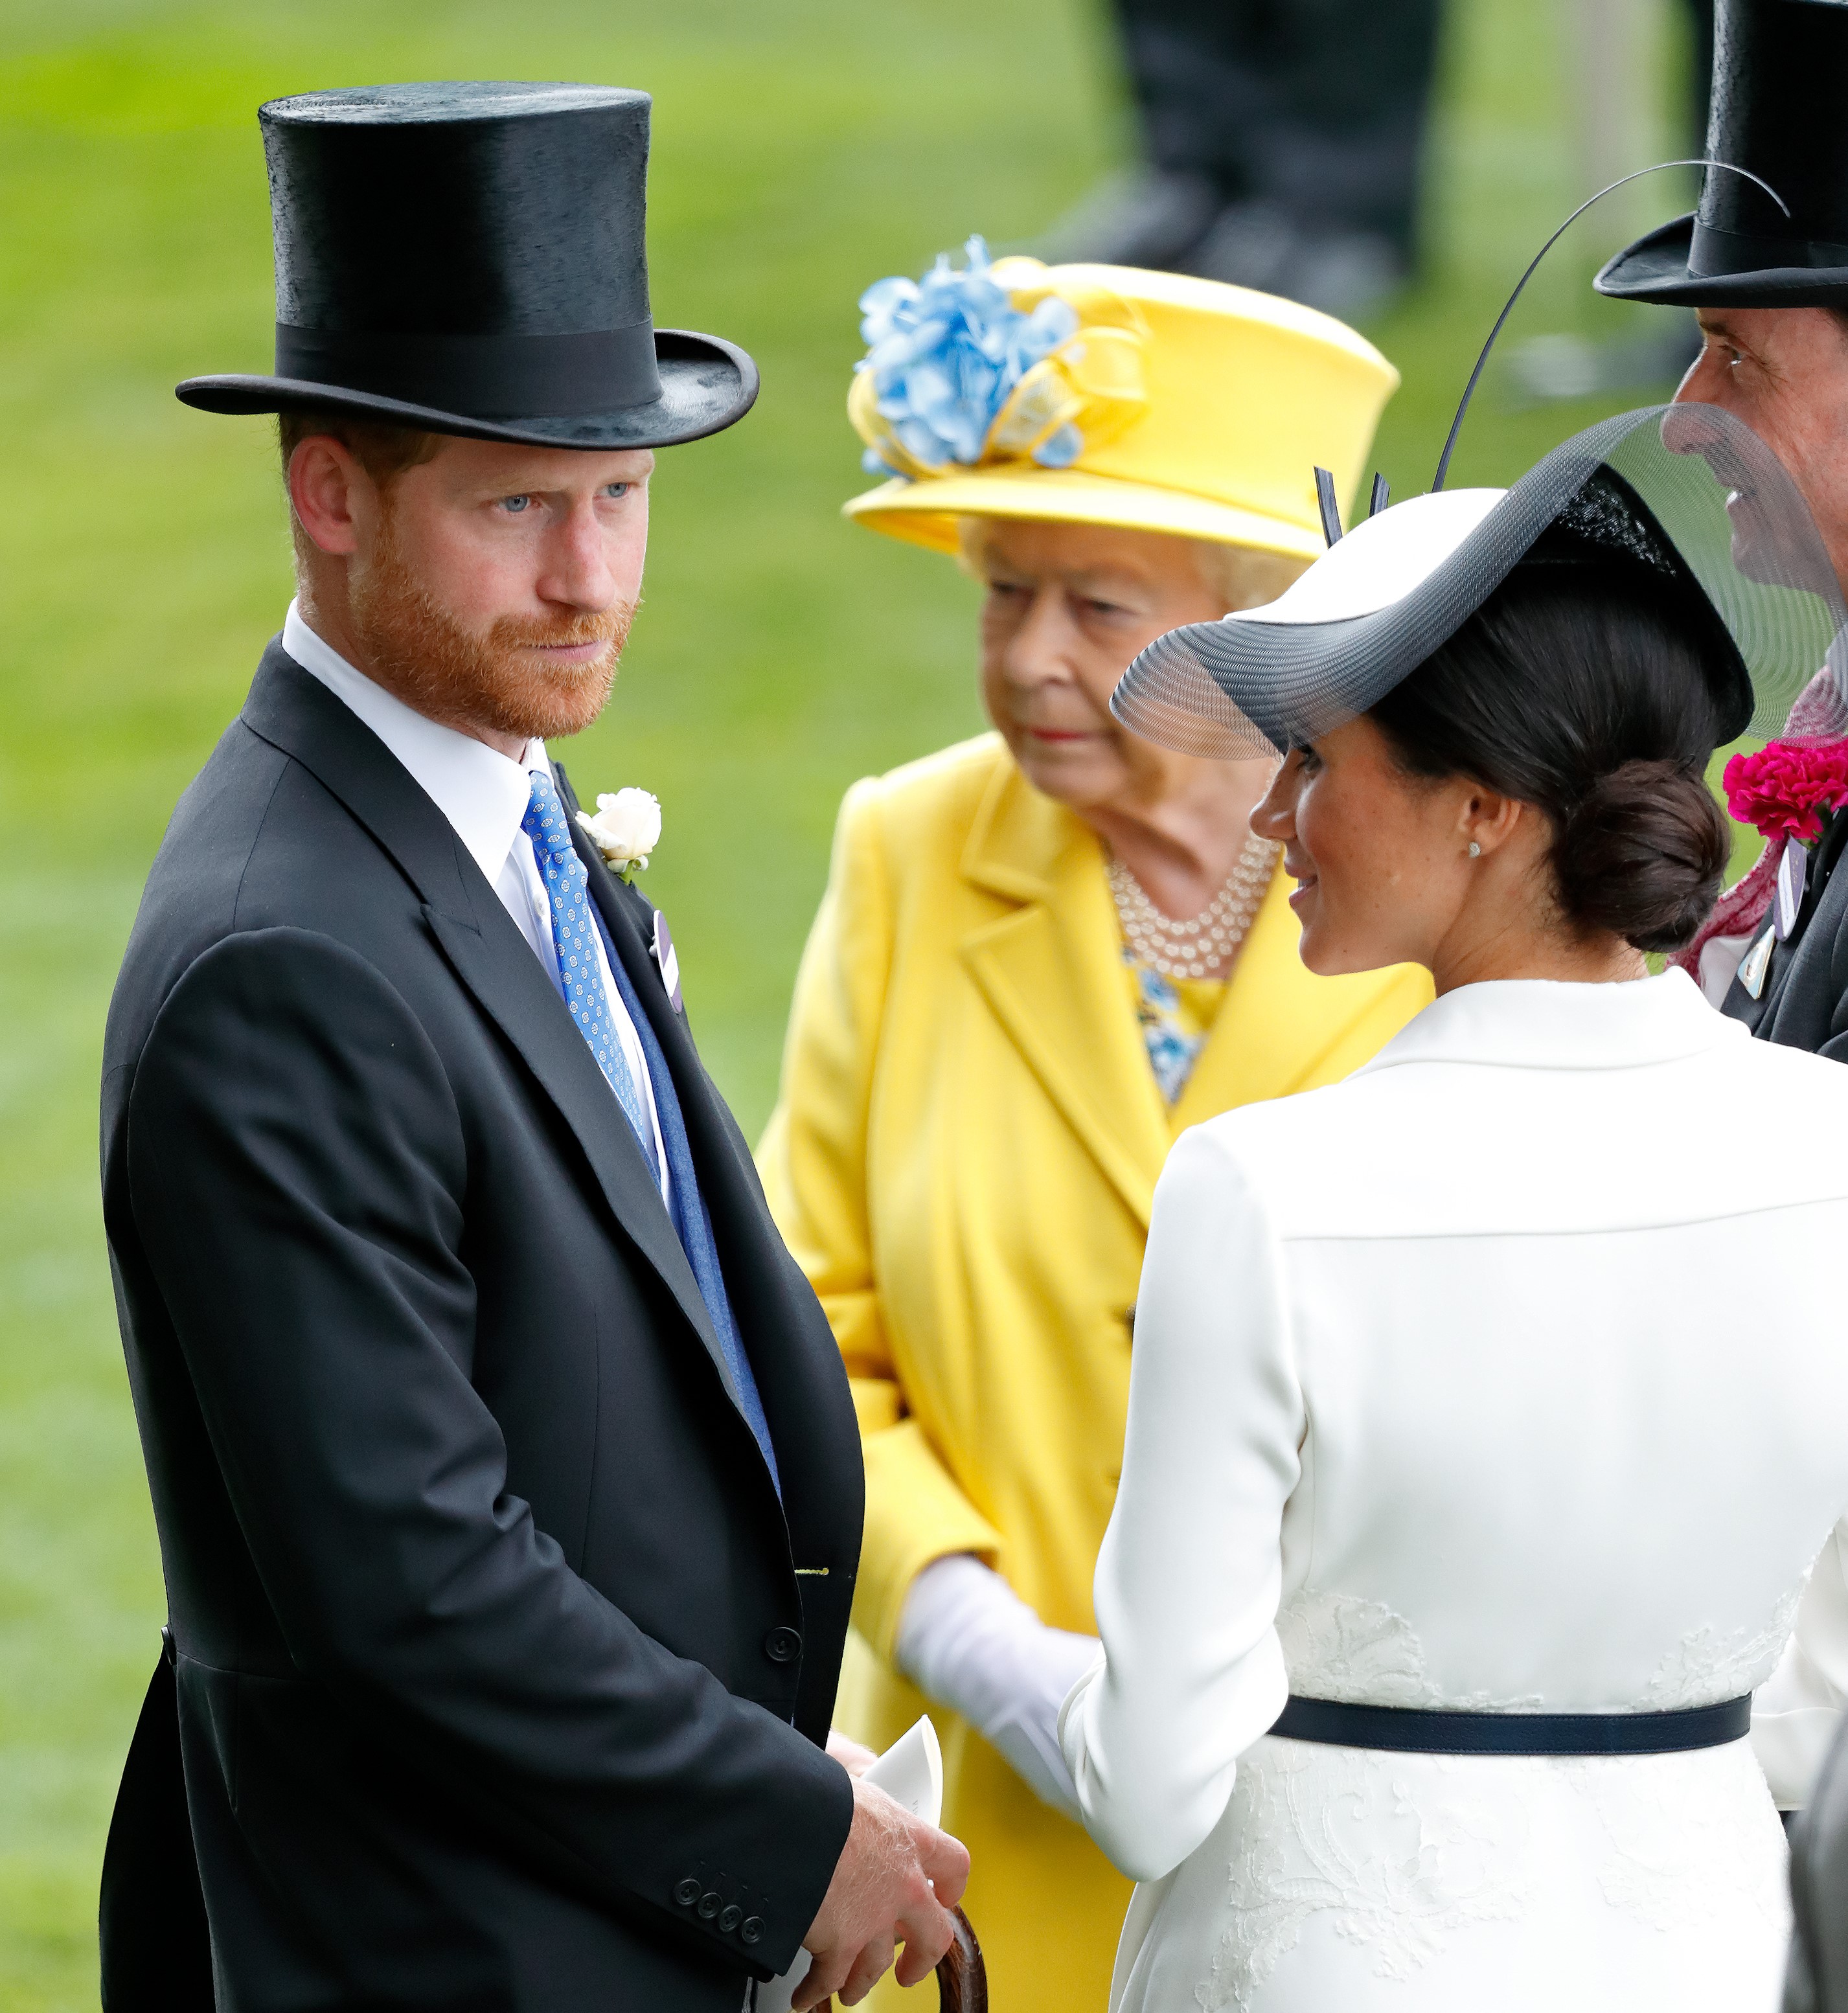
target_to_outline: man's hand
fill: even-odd
[[[874,1764],[878,1758],[874,1752],[837,1729],[831,1728],[826,1743],[826,1753],[842,1765],[851,1776],[857,1779]]]
[[[817,1917],[803,1942],[813,1961],[792,1998],[795,2009],[813,2008],[832,1993],[851,2006],[863,1999],[893,1961],[895,1943],[904,1945],[896,1972],[900,1985],[914,1985],[933,1970],[953,1940],[953,1919],[947,1911],[960,1898],[969,1872],[968,1853],[958,1841],[914,1817],[883,1791],[857,1778],[853,1783],[855,1807],[850,1832]]]

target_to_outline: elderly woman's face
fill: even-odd
[[[1226,608],[1203,581],[1185,540],[1139,531],[995,519],[985,526],[978,565],[988,590],[981,617],[981,686],[986,710],[1028,778],[1045,793],[1078,810],[1129,799],[1153,802],[1167,796],[1198,762],[1159,748],[1127,731],[1109,713],[1109,698],[1129,663],[1147,643],[1181,624],[1218,619]]]

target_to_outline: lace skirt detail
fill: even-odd
[[[1378,1753],[1265,1738],[1243,1757],[1228,1811],[1207,1841],[1167,1879],[1138,1890],[1127,1923],[1111,1999],[1112,2013],[1604,2013],[1671,2006],[1678,2013],[1776,2013],[1787,1929],[1783,1830],[1746,1742],[1688,1754],[1614,1758],[1452,1757]]]

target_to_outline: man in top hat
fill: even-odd
[[[1657,229],[1609,262],[1596,281],[1604,294],[1696,308],[1705,344],[1676,395],[1733,410],[1776,451],[1802,489],[1845,589],[1848,591],[1848,127],[1842,100],[1848,73],[1848,5],[1838,0],[1719,0],[1707,155],[1760,177],[1778,201],[1741,175],[1710,170],[1699,211]],[[1848,1062],[1848,874],[1835,871],[1848,838],[1846,815],[1839,816],[1807,860],[1800,902],[1778,914],[1771,851],[1721,902],[1686,960],[1713,998],[1759,1036]],[[1796,1922],[1785,2013],[1848,2013],[1848,1744],[1821,1754],[1841,1697],[1825,1676],[1789,1655],[1754,1712],[1754,1738],[1783,1801],[1810,1805],[1793,1829],[1793,1890]],[[1839,732],[1848,655],[1842,637],[1790,718],[1792,732]],[[1817,1576],[1848,1570],[1848,1549],[1838,1533],[1815,1566]]]
[[[105,1214],[123,1338],[163,1550],[170,1625],[125,1772],[103,1879],[103,1987],[111,2013],[192,2002],[231,2008],[685,2008],[731,2013],[807,1946],[814,1963],[798,2003],[863,1994],[902,1941],[907,1981],[943,1954],[967,1856],[824,1751],[861,1539],[862,1472],[853,1408],[826,1320],[767,1214],[746,1145],[696,1056],[666,924],[608,866],[546,742],[588,726],[605,703],[642,577],[652,452],[731,424],[756,395],[749,358],[716,338],[652,329],[642,234],[649,99],[638,91],[468,84],[319,93],[265,106],[279,297],[275,374],[190,380],[179,396],[207,411],[281,414],[299,590],[238,716],[181,802],[155,865],[113,999],[102,1107]]]
[[[1710,170],[1699,210],[1653,231],[1607,264],[1595,282],[1601,292],[1619,298],[1694,307],[1705,342],[1676,396],[1731,409],[1775,449],[1797,481],[1848,591],[1848,127],[1842,96],[1848,77],[1848,6],[1838,0],[1719,0],[1707,156],[1757,177],[1778,198],[1742,174]],[[1776,859],[1768,858],[1723,900],[1685,961],[1724,1010],[1762,1037],[1848,1061],[1848,875],[1834,874],[1848,835],[1848,818],[1839,818],[1807,862],[1802,899],[1780,919],[1772,896]],[[1812,695],[1792,714],[1792,731],[1835,731],[1831,685],[1848,675],[1848,645],[1839,643]]]

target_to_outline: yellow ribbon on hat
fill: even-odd
[[[995,263],[991,275],[1024,313],[1052,295],[1067,302],[1079,317],[1077,331],[1024,374],[990,424],[976,467],[1033,459],[1037,451],[1067,424],[1077,428],[1085,450],[1119,437],[1144,416],[1149,403],[1146,372],[1149,326],[1136,306],[1106,289],[1092,286],[1035,287],[1034,281],[1049,269],[1038,259],[1015,256]],[[920,462],[905,448],[879,410],[870,374],[862,371],[853,379],[849,397],[849,417],[862,438],[895,474],[917,481],[941,476],[944,469]]]

